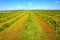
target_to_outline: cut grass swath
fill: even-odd
[[[1,32],[5,29],[10,26],[18,20],[23,17],[26,13],[22,13],[24,14],[20,16],[14,20],[10,22],[5,24],[0,28],[0,32]]]

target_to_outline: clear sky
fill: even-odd
[[[21,9],[60,9],[60,0],[0,0],[0,10],[8,10]]]

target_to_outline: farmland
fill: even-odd
[[[8,10],[6,11],[0,11],[0,40],[60,40],[60,10]]]

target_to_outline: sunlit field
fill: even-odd
[[[60,40],[60,10],[7,10],[5,11],[0,11],[0,40]]]

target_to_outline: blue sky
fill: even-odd
[[[23,9],[60,9],[60,0],[0,0],[0,10],[13,10],[20,9],[18,10]]]

